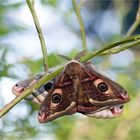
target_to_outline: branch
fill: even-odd
[[[137,11],[136,18],[134,22],[131,26],[126,34],[126,38],[127,37],[131,36],[136,29],[140,24],[140,3],[139,1],[139,6]]]
[[[104,55],[115,54],[128,49],[134,47],[139,44],[140,44],[140,40],[136,40],[138,41],[133,41],[133,42],[122,45],[118,48],[116,48],[109,50],[105,51],[98,55]]]
[[[38,35],[41,45],[42,52],[43,56],[43,59],[44,69],[46,73],[48,70],[48,59],[47,50],[45,42],[42,31],[40,25],[39,20],[38,22],[38,18],[36,12],[34,8],[34,5],[35,1],[33,0],[26,0],[27,3],[33,18],[34,22]]]
[[[79,7],[77,5],[76,0],[72,0],[73,7],[75,11],[76,15],[80,25],[80,29],[82,41],[82,46],[83,50],[87,50],[86,37],[85,29],[84,25],[80,12]]]
[[[138,26],[139,25],[139,21],[137,20],[135,20],[133,24],[131,26],[126,34],[127,37],[131,36]]]
[[[19,102],[24,98],[29,95],[35,90],[41,86],[42,84],[46,83],[55,77],[63,70],[64,66],[62,66],[50,74],[46,73],[47,74],[43,77],[36,83],[31,86],[20,95],[13,100],[8,104],[3,107],[0,111],[0,118],[5,114],[11,109]],[[87,61],[92,58],[101,54],[101,53],[105,53],[103,52],[108,51],[113,48],[118,46],[119,45],[126,44],[124,45],[125,49],[132,47],[133,47],[132,44],[133,43],[135,42],[140,43],[140,35],[135,35],[137,36],[133,36],[122,40],[115,43],[113,43],[109,45],[108,45],[102,49],[93,53],[88,53],[88,51],[86,55],[81,58],[80,62],[84,62]],[[127,46],[126,42],[130,44]],[[131,47],[130,45],[131,43]],[[117,49],[116,50],[117,52]]]
[[[131,45],[133,44],[129,44],[127,47],[127,44],[125,43],[130,43],[136,41],[140,41],[140,35],[137,35],[133,36],[126,38],[122,40],[108,45],[104,47],[102,47],[104,48],[100,50],[95,52],[90,52],[88,53],[80,59],[80,62],[84,62],[87,61],[92,58],[98,55],[101,55],[106,51],[112,50],[110,49],[120,46],[118,45],[126,44],[126,46],[123,47],[126,49],[134,46]],[[117,52],[118,50],[116,49],[115,51]],[[121,51],[120,48],[119,49],[119,51]],[[110,54],[109,52],[108,54]],[[122,50],[123,52],[123,49]]]

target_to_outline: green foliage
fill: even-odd
[[[42,4],[48,4],[46,5],[56,6],[58,2],[58,0],[41,0]]]
[[[7,34],[12,32],[15,31],[20,30],[25,28],[22,27],[21,29],[21,26],[17,25],[16,24],[13,20],[8,18],[7,14],[9,10],[15,9],[19,8],[22,4],[21,2],[13,4],[6,4],[6,3],[5,1],[1,1],[0,4],[0,36],[7,35]]]

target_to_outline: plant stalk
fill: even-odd
[[[28,6],[30,11],[33,18],[34,23],[37,31],[41,46],[41,48],[43,56],[43,60],[44,68],[45,72],[48,72],[48,57],[46,45],[45,41],[41,28],[38,18],[36,12],[34,8],[35,1],[33,0],[26,0]]]
[[[82,40],[82,46],[83,50],[86,50],[87,52],[87,47],[86,38],[86,34],[84,25],[80,12],[79,7],[77,5],[76,0],[72,0],[73,7],[75,11],[77,17],[80,27],[81,36]]]

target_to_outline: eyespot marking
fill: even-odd
[[[94,84],[99,92],[102,93],[106,94],[107,95],[113,94],[113,92],[109,84],[105,81],[101,79],[98,79],[94,81]]]
[[[100,92],[106,92],[108,89],[108,85],[104,82],[102,82],[98,84],[98,87],[97,87]]]
[[[62,99],[61,94],[57,93],[54,93],[52,96],[52,102],[55,103],[59,103],[61,100]]]

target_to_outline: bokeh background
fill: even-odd
[[[124,86],[127,90],[131,98],[131,102],[127,103],[123,114],[121,117],[114,119],[108,120],[89,118],[79,114],[69,116],[65,116],[52,122],[44,124],[40,124],[37,119],[39,106],[24,100],[18,104],[0,120],[0,140],[14,140],[18,139],[23,140],[89,140],[140,140],[140,69],[140,46],[137,46],[132,49],[124,51],[118,54],[103,56],[92,59],[93,64],[97,70]],[[25,0],[0,0],[0,108],[1,108],[15,97],[11,92],[11,88],[17,81],[25,79],[33,75],[43,72],[42,54],[40,45],[33,21]],[[138,7],[138,0],[108,0],[104,1],[98,0],[78,0],[87,33],[87,42],[89,51],[94,51],[100,49],[105,45],[116,41],[123,38],[134,21]],[[72,2],[67,0],[36,0],[35,6],[45,38],[49,55],[49,68],[62,64],[65,61],[56,55],[61,54],[73,57],[82,50],[81,40],[80,36],[79,25],[72,7]],[[139,27],[134,34],[138,34],[140,31]]]

